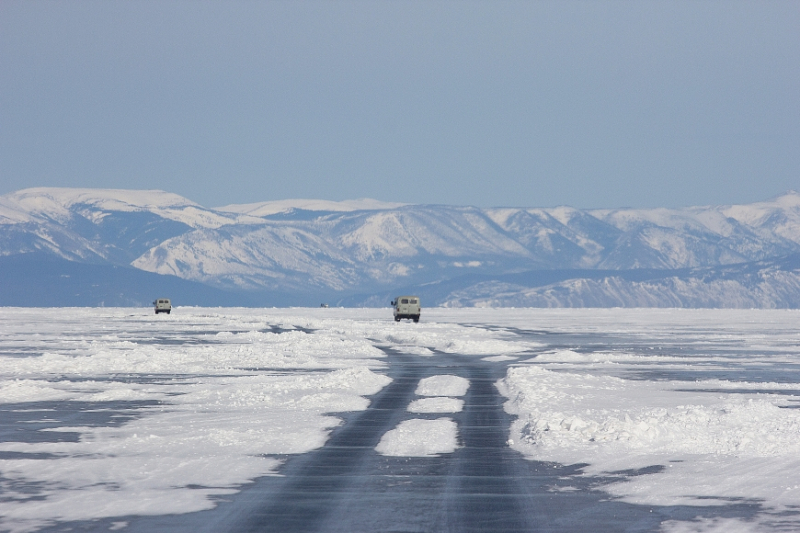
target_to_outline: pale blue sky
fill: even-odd
[[[178,193],[207,206],[301,197],[337,200],[366,197],[390,201],[492,206],[654,207],[753,202],[800,187],[800,1],[523,1],[334,1],[4,1],[0,2],[0,194],[32,186],[159,188]]]

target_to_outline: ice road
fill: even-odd
[[[393,322],[390,309],[210,309],[178,307],[169,315],[155,316],[150,309],[0,309],[0,531],[258,532],[683,531],[800,531],[800,312],[789,310],[660,310],[426,309],[420,324]]]

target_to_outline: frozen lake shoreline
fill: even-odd
[[[512,432],[502,435],[505,450],[538,461],[576,466],[569,483],[551,487],[551,495],[585,491],[604,493],[609,501],[663,509],[656,531],[750,531],[775,529],[798,522],[800,452],[800,311],[563,309],[425,309],[420,324],[393,323],[389,309],[224,309],[178,308],[169,317],[141,309],[0,309],[0,406],[3,422],[0,431],[0,527],[10,531],[36,531],[67,522],[136,530],[137,517],[217,510],[219,499],[233,499],[255,479],[282,472],[281,466],[319,449],[378,395],[393,382],[392,353],[402,354],[437,379],[418,385],[373,448],[384,459],[423,462],[469,454],[467,420],[477,404],[466,401],[474,384],[458,372],[486,368],[493,394],[501,393]]]

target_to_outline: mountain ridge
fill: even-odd
[[[233,294],[250,294],[281,294],[281,301],[310,301],[315,296],[361,305],[398,288],[466,280],[472,275],[485,277],[482,287],[461,284],[437,302],[443,305],[553,305],[631,305],[641,301],[650,305],[714,302],[726,305],[760,302],[759,306],[791,304],[779,291],[794,294],[793,268],[778,260],[800,253],[800,194],[794,191],[754,204],[644,209],[579,209],[570,207],[536,208],[398,204],[367,199],[339,202],[320,200],[290,200],[233,205],[209,209],[176,194],[163,191],[96,189],[32,188],[0,196],[0,256],[43,254],[82,264],[118,266],[160,275],[169,275]],[[728,290],[751,296],[727,299],[698,296],[720,280],[701,281],[700,270],[762,263],[760,268],[787,273],[783,278],[773,276],[769,290],[757,298],[751,277]],[[535,287],[503,282],[504,276],[544,271],[585,272],[583,282],[551,287],[547,295]],[[648,271],[664,272],[659,286],[618,276],[612,291],[611,274],[601,284],[593,273]],[[743,277],[748,267],[737,270]]]

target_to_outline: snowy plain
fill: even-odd
[[[389,309],[241,309],[177,307],[171,315],[153,316],[152,309],[0,309],[0,531],[31,532],[63,522],[146,515],[190,513],[216,507],[221,497],[231,497],[257,477],[278,475],[287,455],[306,453],[322,447],[345,413],[366,410],[372,396],[392,381],[387,375],[392,350],[430,361],[448,355],[501,367],[503,377],[495,384],[506,399],[505,410],[516,417],[507,436],[509,446],[531,460],[580,465],[585,476],[607,475],[609,481],[600,488],[610,499],[651,506],[689,505],[704,508],[744,502],[759,506],[756,516],[663,521],[663,531],[761,531],[800,528],[800,312],[787,310],[570,309],[426,309],[420,324],[393,322]],[[393,456],[432,457],[453,452],[460,444],[458,424],[447,414],[460,412],[469,381],[444,373],[420,381],[405,420],[382,437],[377,453]],[[122,518],[113,527],[122,529],[128,523]],[[616,475],[641,469],[638,475]]]

